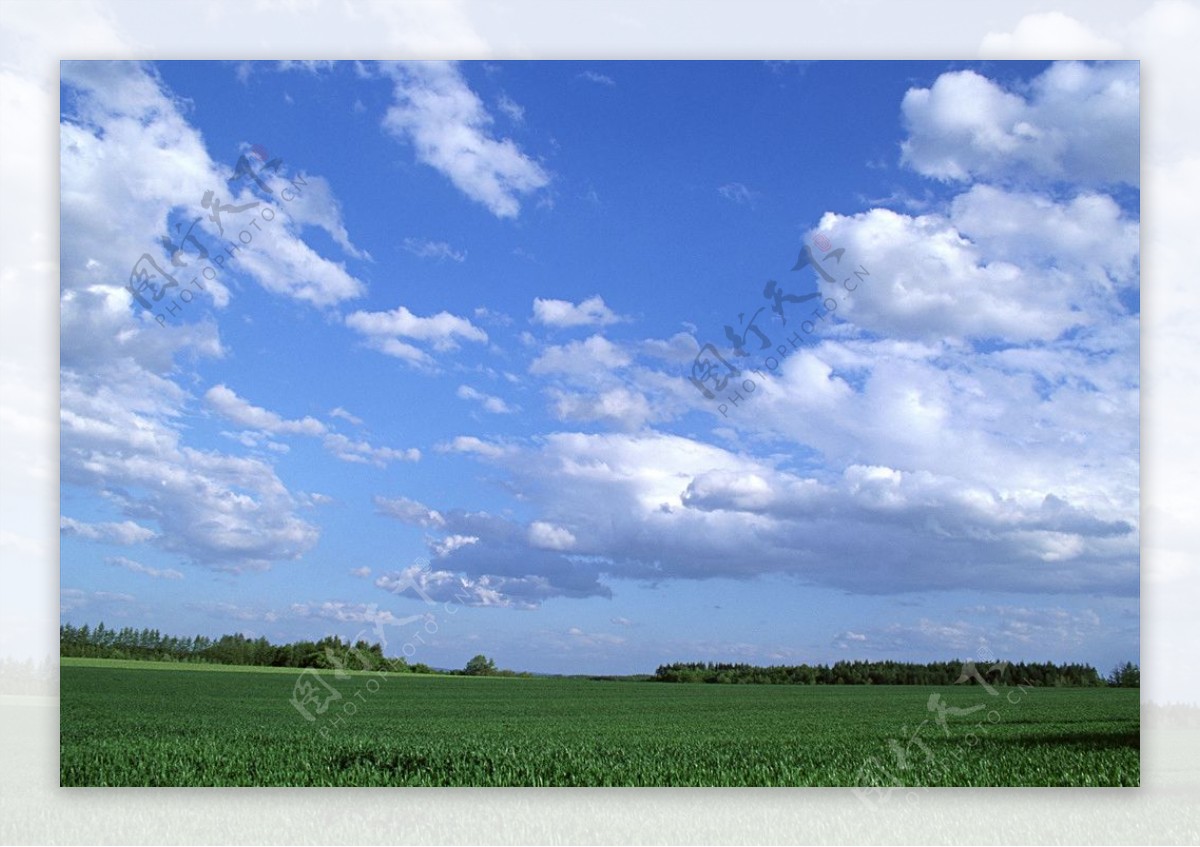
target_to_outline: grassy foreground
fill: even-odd
[[[507,679],[352,673],[338,680],[331,671],[305,678],[328,704],[321,714],[310,701],[308,721],[292,703],[300,671],[64,659],[61,675],[61,783],[65,786],[935,786],[1128,786],[1139,784],[1139,691],[1132,689],[1001,688],[993,695],[981,687],[865,686],[762,686],[600,682],[576,679]]]

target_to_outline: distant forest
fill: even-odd
[[[360,640],[353,644],[336,636],[276,645],[263,638],[251,639],[238,633],[213,639],[201,635],[182,637],[161,634],[158,629],[108,628],[102,621],[94,627],[60,625],[60,654],[64,657],[75,657],[254,666],[329,669],[372,669],[385,667],[392,672],[443,673],[489,676],[532,676],[498,668],[487,656],[475,655],[461,671],[440,671],[423,663],[409,664],[405,658],[385,659],[381,645]],[[704,662],[675,663],[659,666],[653,676],[601,677],[673,683],[846,685],[951,685],[956,683],[1080,687],[1118,686],[1140,687],[1139,666],[1129,662],[1116,666],[1106,679],[1090,665],[1021,662],[971,665],[956,661],[930,663],[842,661],[829,665],[761,666]]]
[[[958,660],[946,662],[916,663],[888,661],[840,661],[830,665],[760,666],[703,662],[677,663],[659,666],[652,679],[662,682],[736,684],[873,685],[949,685],[961,683],[997,685],[1018,685],[1076,687],[1098,687],[1108,685],[1139,688],[1139,668],[1131,663],[1120,665],[1105,679],[1091,665],[1043,663],[987,663],[967,664]]]
[[[250,639],[240,634],[224,635],[214,640],[205,636],[181,637],[161,634],[158,629],[108,628],[102,621],[94,629],[86,625],[75,627],[68,624],[60,626],[60,655],[65,657],[107,658],[192,663],[330,669],[389,666],[395,672],[434,673],[434,669],[424,664],[408,665],[406,659],[385,659],[380,645],[360,641],[353,644],[331,635],[315,642],[305,641],[274,645],[265,638]]]

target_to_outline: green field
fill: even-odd
[[[992,695],[981,687],[724,685],[607,682],[573,679],[507,679],[354,673],[341,680],[324,671],[322,678],[340,695],[309,722],[291,702],[299,671],[64,659],[61,674],[61,783],[65,786],[867,786],[1133,786],[1139,783],[1139,693],[1137,689],[1000,688]],[[942,715],[928,707],[934,693]]]

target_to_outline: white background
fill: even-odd
[[[1200,368],[1196,260],[1200,211],[1200,100],[1195,90],[1200,46],[1200,4],[1183,0],[1148,2],[768,2],[343,2],[298,0],[222,2],[0,2],[0,569],[0,659],[51,658],[58,650],[58,60],[68,58],[228,59],[375,58],[663,58],[728,59],[909,58],[1130,58],[1142,60],[1143,195],[1142,568],[1143,701],[1200,704],[1195,654],[1200,610],[1198,443]],[[66,790],[58,788],[58,708],[54,697],[0,697],[0,840],[6,843],[998,843],[1197,843],[1200,839],[1200,730],[1144,709],[1141,790],[939,790],[902,795],[867,807],[848,790]]]

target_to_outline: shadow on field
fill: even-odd
[[[1026,747],[1037,744],[1056,746],[1070,746],[1091,749],[1112,749],[1125,748],[1140,749],[1140,733],[1136,730],[1131,731],[1111,732],[1088,731],[1026,734],[990,739],[988,743],[995,743]]]

